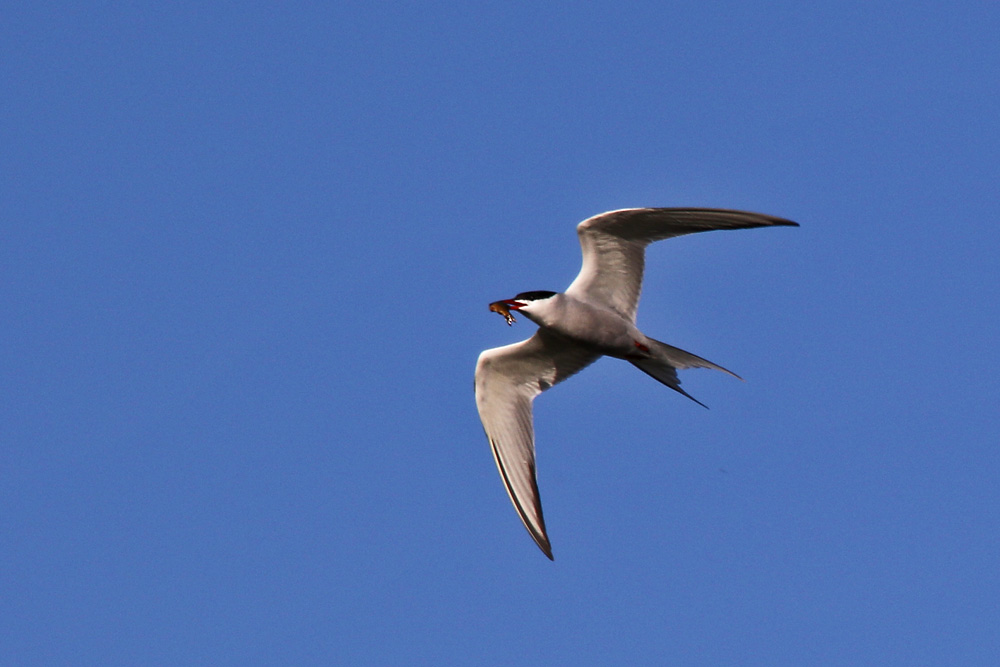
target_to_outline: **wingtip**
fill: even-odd
[[[513,486],[501,458],[497,443],[493,438],[489,438],[493,456],[508,494],[523,524],[539,548],[550,560],[554,560],[550,543],[547,536],[537,488],[535,485],[533,496],[536,502],[535,511],[537,518],[537,525],[532,522]],[[534,481],[534,471],[530,476]]]
[[[541,531],[532,530],[525,522],[525,526],[528,527],[529,532],[536,544],[549,560],[554,560],[551,545],[544,528],[544,521],[541,527]]]

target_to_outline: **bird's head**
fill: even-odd
[[[490,311],[499,313],[504,317],[509,327],[515,320],[511,312],[515,310],[522,311],[531,319],[533,311],[538,309],[540,305],[556,295],[556,292],[541,290],[522,292],[512,299],[505,299],[489,304]]]

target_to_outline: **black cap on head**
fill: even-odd
[[[524,301],[535,301],[549,298],[557,294],[556,292],[541,290],[537,290],[535,291],[529,291],[520,293],[516,295],[515,300]]]

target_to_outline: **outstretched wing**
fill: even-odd
[[[484,351],[480,354],[475,373],[475,391],[478,410],[499,471],[512,502],[528,531],[546,556],[553,558],[545,527],[536,480],[532,410],[532,402],[537,395],[581,370],[596,360],[600,355],[540,328],[531,338],[518,343]]]
[[[696,208],[638,208],[607,212],[590,218],[580,223],[577,228],[583,255],[582,270],[565,293],[582,299],[604,304],[630,320],[634,320],[642,285],[645,247],[652,242],[692,233],[714,230],[740,229],[767,226],[799,226],[795,222],[767,215],[735,210]]]

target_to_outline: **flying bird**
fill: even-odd
[[[539,326],[528,340],[483,351],[478,358],[475,374],[475,394],[479,414],[504,485],[517,512],[531,536],[549,559],[554,559],[545,526],[536,479],[532,403],[539,394],[571,376],[605,355],[627,361],[658,381],[702,405],[681,388],[676,370],[690,368],[711,368],[739,377],[717,364],[647,336],[636,327],[635,318],[643,279],[645,247],[653,242],[687,234],[715,230],[729,230],[771,226],[799,226],[795,222],[762,214],[733,210],[698,208],[640,208],[611,211],[586,219],[577,226],[583,257],[581,272],[563,293],[541,290],[529,291],[489,304],[490,310],[503,316],[509,326],[515,321],[512,311],[520,313]]]

